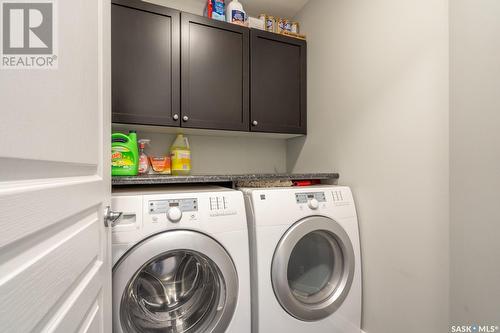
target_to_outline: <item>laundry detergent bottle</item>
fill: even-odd
[[[172,175],[189,175],[191,171],[191,153],[189,144],[188,139],[181,134],[178,134],[170,149],[171,159],[171,169]]]
[[[246,13],[241,3],[237,0],[232,0],[228,5],[226,11],[226,20],[227,22],[241,25],[245,25],[246,17]]]
[[[112,134],[111,156],[112,176],[134,176],[138,175],[139,157],[137,138],[137,135],[135,131],[130,131],[128,135],[117,133]]]

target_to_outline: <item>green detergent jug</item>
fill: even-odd
[[[139,155],[137,141],[137,135],[135,131],[130,131],[128,136],[121,133],[116,133],[112,134],[112,153],[111,158],[112,172],[112,176],[134,176],[138,175]]]

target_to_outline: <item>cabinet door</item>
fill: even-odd
[[[229,130],[249,130],[249,30],[243,27],[198,16],[181,13],[181,59],[182,63],[181,74],[182,87],[181,91],[182,127]]]
[[[112,121],[118,123],[179,126],[180,109],[179,101],[180,95],[180,25],[179,20],[180,12],[163,7],[132,0],[112,0]]]
[[[265,132],[306,134],[307,129],[306,118],[306,109],[307,105],[306,96],[307,92],[306,81],[306,42],[301,40],[264,31],[256,30],[251,30],[251,123],[251,130],[257,132]]]

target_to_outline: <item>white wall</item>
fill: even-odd
[[[308,3],[297,17],[308,37],[308,107],[309,136],[290,141],[287,154],[289,171],[338,171],[341,175],[341,183],[351,185],[357,200],[362,242],[364,292],[363,329],[368,333],[448,333],[448,232],[449,227],[448,194],[449,177],[448,128],[449,102],[448,65],[448,0],[399,1],[393,0],[356,1],[348,0],[313,0]]]
[[[454,0],[450,2],[451,72],[451,261],[451,320],[453,324],[470,323],[500,325],[500,211],[498,207],[500,200],[500,0]]]

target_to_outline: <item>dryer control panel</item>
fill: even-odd
[[[304,193],[296,193],[295,195],[297,204],[299,204],[300,209],[303,209],[301,204],[307,204],[308,207],[313,210],[316,210],[320,208],[320,205],[323,209],[325,207],[326,197],[325,192],[308,192]]]
[[[299,204],[303,204],[307,203],[311,200],[315,199],[319,202],[326,202],[326,196],[324,192],[312,192],[308,193],[297,193],[295,194],[296,198],[296,202]]]

